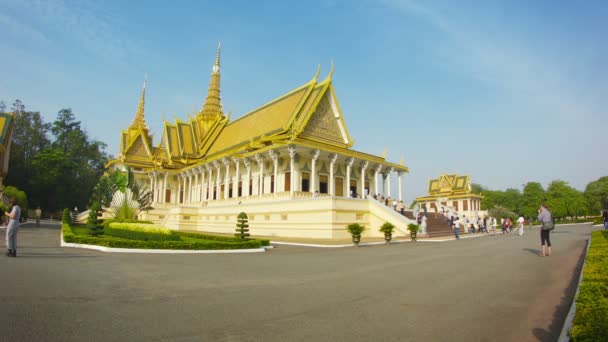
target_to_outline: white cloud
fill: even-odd
[[[589,114],[590,110],[581,91],[572,85],[569,78],[568,63],[560,63],[560,56],[543,51],[538,47],[532,46],[526,37],[518,37],[508,30],[493,30],[491,33],[480,26],[475,26],[476,20],[457,17],[457,13],[438,10],[427,2],[408,0],[382,0],[386,5],[405,14],[418,16],[443,33],[448,40],[437,41],[435,46],[438,64],[451,72],[463,74],[492,87],[502,89],[511,93],[523,103],[537,104],[547,113],[567,117],[575,113],[579,115]],[[452,6],[458,6],[455,2]]]
[[[34,22],[47,31],[75,41],[77,45],[94,54],[124,62],[130,55],[137,53],[138,49],[136,45],[117,32],[116,27],[121,27],[110,13],[105,12],[94,2],[86,0],[72,1],[60,0],[50,1],[28,0],[9,0],[4,4],[16,12],[20,12],[22,17],[27,18],[28,23],[20,23],[19,29],[23,34],[34,35],[45,38],[47,36],[33,27]],[[16,23],[16,20],[5,16],[1,20],[9,20]]]

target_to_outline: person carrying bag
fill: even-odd
[[[551,251],[550,232],[554,229],[555,225],[551,214],[546,204],[542,204],[539,210],[538,220],[541,224],[540,235],[541,233],[541,243],[542,251],[540,252],[540,256],[551,256]],[[547,246],[547,250],[545,250],[545,245]]]

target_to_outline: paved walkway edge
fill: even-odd
[[[298,246],[307,247],[330,248],[336,248],[353,247],[354,244],[329,245],[327,244],[314,244],[302,243],[290,242],[270,241],[271,244],[278,245],[283,245]],[[390,244],[404,243],[417,242],[443,242],[452,241],[456,240],[455,237],[449,237],[442,239],[418,239],[415,241],[409,240],[392,240]],[[460,239],[478,238],[488,236],[495,236],[491,234],[476,234],[474,235],[461,235]],[[384,245],[387,243],[379,241],[381,242],[376,242],[360,243],[359,246],[380,245]],[[501,234],[495,234],[497,236]]]
[[[254,253],[265,252],[267,248],[245,249],[221,250],[178,250],[156,249],[139,249],[117,248],[93,245],[72,243],[68,243],[63,240],[63,235],[61,232],[60,243],[60,247],[80,248],[112,253],[127,253],[150,254],[220,254],[243,253]]]
[[[578,297],[580,289],[580,285],[582,281],[583,277],[583,271],[586,264],[586,256],[588,252],[590,245],[590,240],[591,239],[587,240],[587,244],[585,252],[585,258],[580,274],[575,295],[572,302],[570,309],[566,317],[561,333],[559,337],[558,342],[569,342],[570,340],[569,332],[571,329],[576,310],[576,300]]]

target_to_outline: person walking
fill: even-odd
[[[6,233],[6,243],[8,251],[7,250],[6,256],[12,257],[16,257],[17,241],[17,233],[19,226],[19,222],[21,214],[21,208],[19,207],[15,198],[10,198],[9,202],[12,207],[10,213],[5,211],[5,215],[9,217],[9,222],[7,226]]]
[[[607,209],[603,209],[602,216],[603,218],[603,222],[605,230],[608,230],[608,211]]]
[[[554,228],[554,224],[552,216],[546,204],[542,204],[539,210],[539,214],[538,219],[541,225],[540,233],[541,235],[541,243],[542,251],[540,252],[540,256],[550,256],[551,252],[550,231]],[[545,245],[547,246],[547,250],[545,249]]]
[[[451,223],[452,229],[454,229],[455,238],[458,239],[460,239],[459,234],[459,221],[458,223],[459,218],[457,213],[453,213],[451,219]]]
[[[523,216],[524,215],[520,215],[518,219],[517,218],[518,230],[518,235],[521,236],[523,235],[524,231],[524,226],[525,220]]]
[[[39,205],[35,211],[36,227],[39,227],[40,225],[40,221],[42,213],[40,206]]]

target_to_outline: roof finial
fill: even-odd
[[[131,127],[135,128],[135,127],[139,128],[140,127],[146,129],[147,129],[147,126],[145,122],[145,94],[146,88],[147,74],[145,74],[144,79],[142,90],[142,93],[139,101],[138,106],[135,117],[131,126]]]
[[[213,72],[219,72],[220,64],[220,59],[221,45],[221,41],[219,41],[218,44],[217,52],[216,57],[215,63],[213,67]]]
[[[220,94],[220,60],[221,42],[218,42],[218,48],[215,62],[209,85],[208,92],[206,99],[201,110],[196,116],[208,121],[213,121],[217,118],[223,116],[223,111],[221,103]]]
[[[329,79],[331,80],[332,77],[334,72],[334,68],[335,66],[333,60],[331,62],[331,67],[330,72],[328,76],[328,80]]]
[[[321,65],[319,63],[318,68],[313,78],[314,81],[315,79],[315,82],[320,74],[321,69]]]

